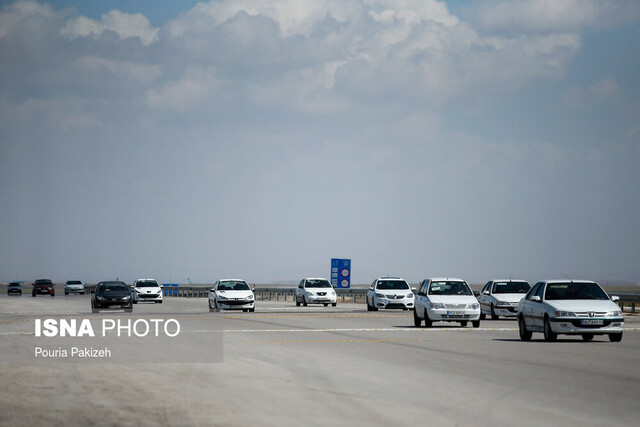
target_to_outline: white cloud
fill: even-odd
[[[163,110],[185,111],[192,108],[201,108],[206,104],[211,105],[215,105],[216,101],[215,97],[219,86],[219,82],[215,76],[215,69],[194,68],[186,71],[185,75],[181,79],[166,84],[159,88],[149,90],[146,97],[146,105],[154,109]]]
[[[21,26],[26,19],[34,17],[38,17],[50,20],[56,18],[59,13],[55,12],[49,4],[42,4],[35,1],[18,1],[18,2],[7,5],[3,7],[0,13],[0,39],[4,38],[5,36]]]
[[[120,39],[132,38],[139,38],[143,45],[149,45],[155,40],[159,30],[151,26],[149,20],[143,15],[139,13],[133,14],[129,14],[117,10],[113,10],[105,14],[103,14],[100,21],[81,16],[70,19],[60,31],[61,35],[71,38],[91,36],[98,37],[106,31],[112,31],[116,33]]]
[[[595,28],[605,28],[621,23],[633,21],[640,17],[640,3],[634,0],[527,0],[505,1],[500,0],[480,2],[477,9],[468,11],[471,20],[482,28],[501,31],[512,31],[520,33],[533,31],[550,32],[580,31],[590,27]]]
[[[563,100],[565,105],[569,107],[580,107],[591,106],[599,104],[613,98],[618,95],[619,91],[618,85],[615,78],[609,74],[599,81],[586,87],[574,85],[566,89],[563,94]]]

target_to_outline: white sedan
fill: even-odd
[[[307,278],[301,280],[295,292],[296,306],[312,304],[324,304],[325,307],[330,304],[335,307],[337,304],[337,295],[333,287],[327,279],[321,278]]]
[[[518,306],[520,301],[531,288],[530,284],[523,280],[510,280],[490,280],[484,287],[477,298],[481,309],[480,319],[483,321],[486,315],[490,315],[492,320],[497,320],[501,316],[516,317]]]
[[[139,302],[146,302],[163,303],[163,290],[160,284],[154,279],[138,279],[133,282],[132,288],[133,304],[137,304]]]
[[[517,314],[520,338],[525,341],[530,340],[533,332],[542,332],[546,341],[555,341],[558,334],[581,335],[585,341],[592,340],[595,335],[608,335],[611,342],[619,342],[622,338],[624,322],[624,317],[616,302],[620,299],[615,296],[609,297],[606,293],[597,283],[589,281],[554,280],[538,282],[520,302]]]
[[[234,310],[242,310],[246,312],[251,312],[255,311],[255,299],[254,292],[244,280],[236,279],[225,279],[216,282],[209,292],[208,298],[209,312],[221,310],[219,309]]]
[[[388,309],[393,308],[407,310],[413,308],[414,304],[414,295],[412,290],[404,279],[396,277],[382,277],[374,280],[365,297],[368,311],[376,311],[381,308]]]
[[[424,280],[419,287],[416,296],[414,315],[414,326],[419,327],[424,320],[426,327],[431,327],[434,321],[446,321],[459,322],[464,328],[470,320],[474,329],[480,326],[480,311],[479,304],[465,280],[452,278],[433,278]]]

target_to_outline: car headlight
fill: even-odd
[[[374,295],[378,298],[384,298],[385,296],[383,294],[377,293]]]
[[[130,296],[124,296],[123,299],[126,300],[130,299],[132,297]]]
[[[217,295],[218,299],[222,300],[226,300],[228,299],[227,297],[222,295],[218,295],[218,297]]]
[[[511,302],[510,304],[508,301],[497,301],[497,306],[511,306]]]
[[[445,308],[444,304],[440,303],[430,303],[430,308],[433,309],[443,309]]]
[[[307,290],[306,293],[311,296],[315,296],[314,292]]]
[[[245,299],[249,300],[253,300],[254,298],[254,296],[252,295],[250,295]]]
[[[414,296],[414,294],[412,293],[410,293],[406,295],[406,298],[413,298]]]
[[[101,301],[104,300],[104,297],[100,296],[96,296],[96,299]]]
[[[575,313],[574,312],[566,311],[556,311],[555,313],[556,317],[576,317]]]
[[[467,305],[467,308],[473,310],[477,310],[479,308],[479,304],[477,303],[471,303]]]
[[[623,315],[621,311],[611,311],[613,312],[608,312],[606,313],[606,317],[619,317]]]

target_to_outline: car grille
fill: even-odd
[[[154,298],[159,296],[159,294],[139,294],[138,297],[143,298]]]
[[[402,303],[390,303],[386,305],[385,308],[389,309],[394,308],[401,308],[403,309],[407,307]]]
[[[253,301],[251,300],[239,299],[241,300],[221,300],[220,299],[219,304],[226,305],[240,305],[249,304]]]
[[[385,295],[386,298],[391,300],[396,299],[403,299],[404,297],[404,295]]]
[[[450,309],[462,309],[466,308],[467,304],[445,304],[445,308]]]
[[[325,296],[326,294],[326,292],[318,292],[317,295],[320,296]]]
[[[603,317],[606,316],[606,312],[575,312],[576,316],[576,317],[583,318],[599,317]]]

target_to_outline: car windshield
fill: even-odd
[[[493,294],[504,293],[522,293],[524,294],[528,292],[531,287],[529,283],[522,281],[510,281],[508,282],[495,282],[493,289]]]
[[[430,295],[472,295],[471,290],[465,282],[449,281],[438,281],[434,282],[431,282],[428,293]]]
[[[594,283],[551,283],[546,286],[545,297],[546,300],[607,300],[609,299],[607,295],[600,286]]]
[[[74,281],[67,281],[67,284],[70,285],[79,285],[83,283],[81,281],[77,281],[73,280]]]
[[[155,281],[139,281],[138,283],[137,281],[136,287],[159,287],[158,283]]]
[[[332,287],[330,283],[326,280],[307,280],[305,286],[307,288],[330,288]]]
[[[402,290],[409,289],[409,285],[403,280],[380,280],[377,284],[377,289],[382,290]]]
[[[124,291],[129,291],[128,287],[123,283],[121,282],[110,282],[106,283],[102,283],[98,285],[97,291],[100,292]]]
[[[35,285],[52,285],[52,282],[49,280],[36,280]]]
[[[229,282],[220,282],[217,287],[217,290],[222,290],[226,291],[235,290],[250,290],[250,289],[246,282],[240,281],[231,281]]]

